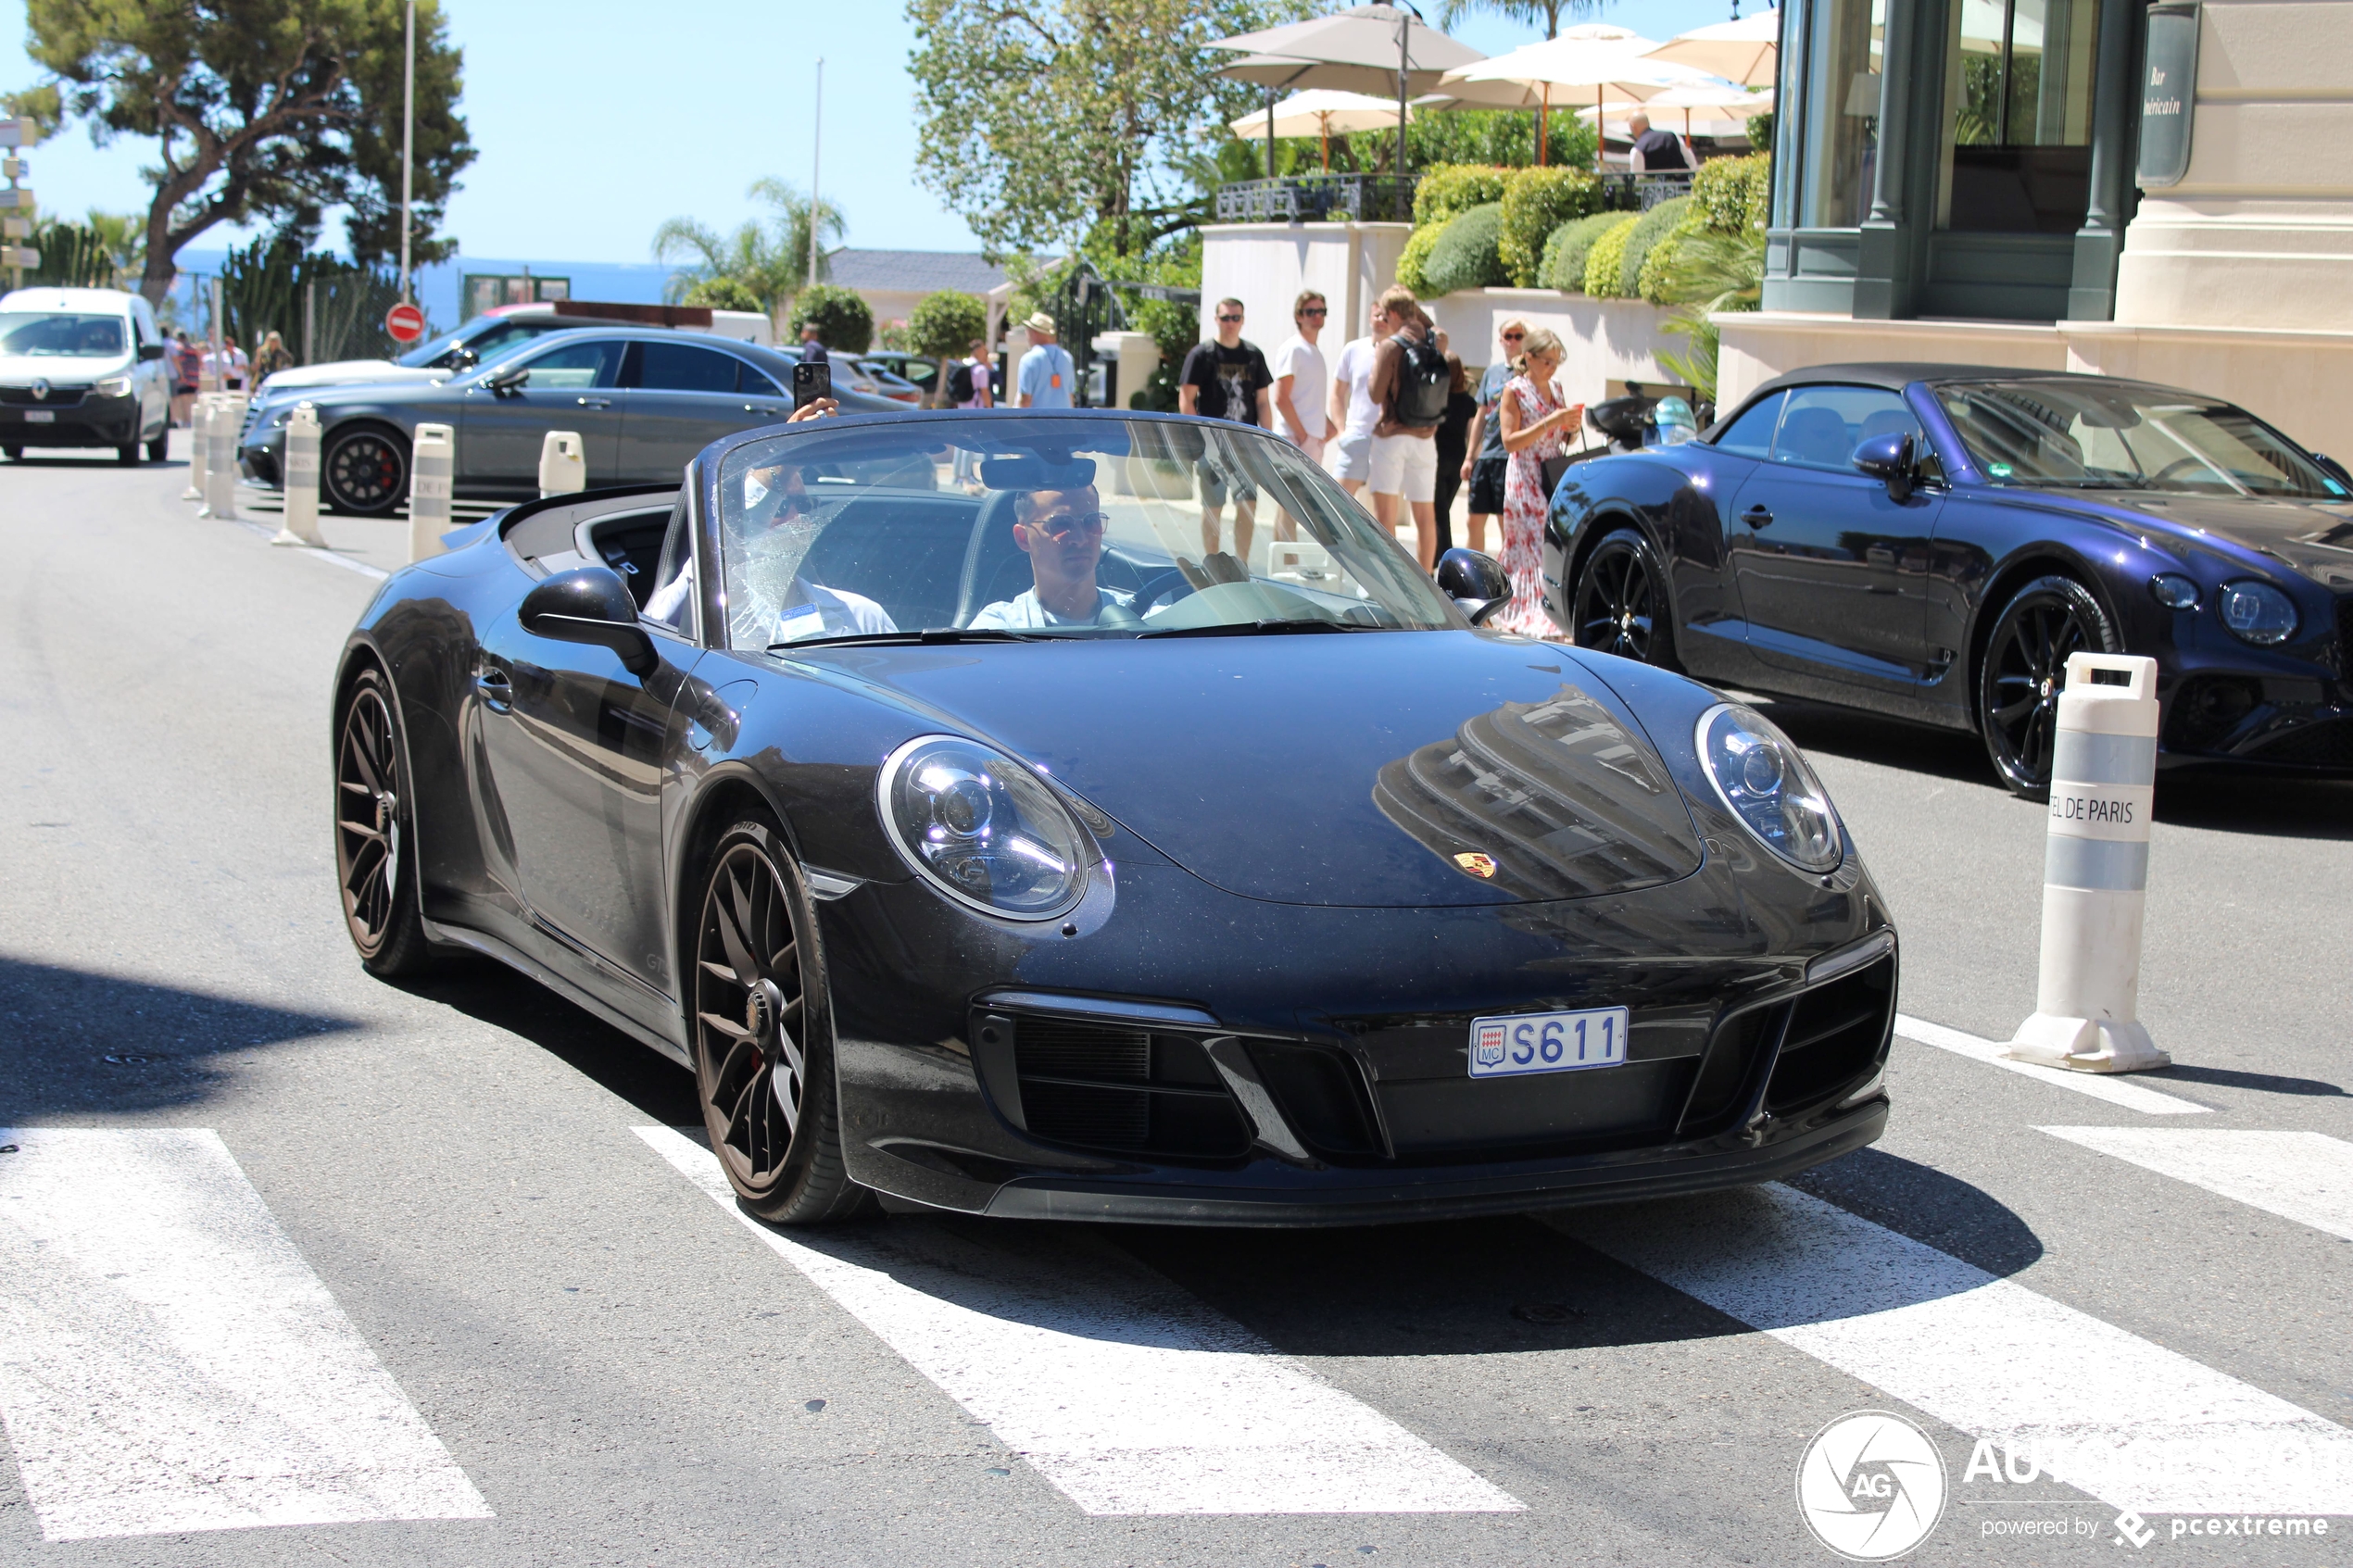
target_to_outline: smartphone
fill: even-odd
[[[829,363],[797,362],[794,368],[792,379],[793,404],[796,411],[815,401],[832,399],[833,394]]]

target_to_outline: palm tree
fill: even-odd
[[[774,212],[767,225],[749,220],[727,234],[688,217],[667,220],[655,231],[651,247],[657,260],[686,262],[670,280],[665,294],[673,304],[697,285],[724,279],[739,283],[772,316],[786,305],[809,278],[812,217],[810,201],[788,183],[769,176],[754,182],[747,194],[766,203]],[[813,214],[819,248],[816,271],[821,281],[826,274],[823,246],[826,237],[838,242],[846,229],[838,209],[821,200]]]

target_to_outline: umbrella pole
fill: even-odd
[[[1545,82],[1542,86],[1537,122],[1536,166],[1540,168],[1545,167],[1547,160],[1549,100],[1550,82]]]
[[[1409,58],[1408,44],[1410,21],[1406,16],[1401,15],[1398,26],[1399,56],[1398,79],[1398,143],[1395,173],[1402,180],[1406,172],[1406,132]]]
[[[1322,172],[1329,174],[1329,113],[1318,114]]]
[[[1605,172],[1605,127],[1604,110],[1604,84],[1596,83],[1596,162],[1595,170],[1597,175]]]
[[[1275,115],[1276,102],[1274,91],[1270,85],[1266,94],[1266,142],[1265,161],[1266,178],[1271,181],[1276,177],[1276,119]]]

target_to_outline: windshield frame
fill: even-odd
[[[1008,426],[1013,421],[1059,424],[1097,419],[1131,427],[1144,423],[1196,426],[1252,439],[1282,442],[1275,433],[1197,416],[1119,409],[975,410],[949,408],[837,414],[797,427],[772,425],[732,433],[706,446],[689,465],[686,481],[695,496],[694,532],[701,619],[698,641],[706,648],[757,659],[762,650],[731,646],[724,572],[724,478],[730,459],[742,448],[785,436],[836,433],[867,426],[911,426],[931,423],[969,426],[975,418]],[[1431,584],[1430,595],[1445,621],[1441,626],[1368,627],[1362,629],[1477,631],[1457,604]],[[1366,514],[1362,526],[1417,577],[1421,570],[1408,551]],[[1152,641],[1149,638],[1047,633],[1021,641],[1055,642]],[[791,646],[817,653],[832,644],[814,640]],[[912,633],[904,640],[914,644],[919,638]]]
[[[1917,388],[1969,471],[1971,483],[2000,490],[2076,495],[2132,493],[2208,499],[2239,499],[2338,504],[2353,498],[2353,494],[2301,445],[2247,409],[2221,399],[2180,388],[2113,378],[2049,373],[1996,375],[1929,382]],[[2077,483],[2061,476],[2029,476],[1993,470],[2005,465],[2000,458],[1982,453],[1944,400],[1991,389],[2012,389],[2030,394],[2040,387],[2074,396],[2094,392],[2133,404],[2137,410],[2154,409],[2244,420],[2277,445],[2303,472],[2305,491],[2255,488],[2235,478],[2226,484],[2157,484],[2145,469],[2130,477],[2099,477],[2086,465],[2086,478]],[[2186,458],[2199,454],[2175,436]]]

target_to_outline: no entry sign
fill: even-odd
[[[403,302],[394,306],[388,310],[384,320],[385,330],[396,341],[404,345],[415,343],[424,335],[426,321],[424,314],[419,307],[411,303]]]

